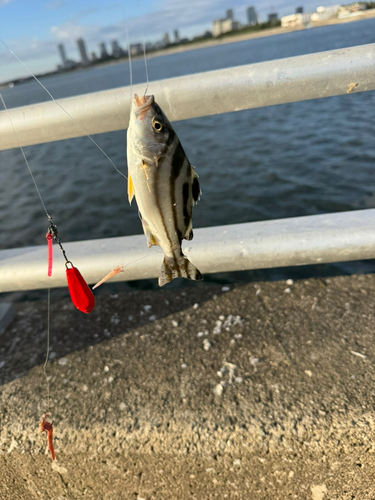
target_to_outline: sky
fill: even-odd
[[[108,44],[115,39],[126,49],[128,30],[130,43],[154,41],[161,39],[165,32],[169,32],[171,38],[174,29],[178,29],[181,37],[191,37],[210,30],[214,19],[225,17],[226,9],[233,8],[235,20],[246,23],[246,8],[253,5],[262,21],[266,19],[269,12],[277,12],[280,17],[294,12],[296,6],[303,6],[306,12],[315,10],[322,2],[317,0],[211,0],[40,0],[0,0],[0,37],[25,64],[36,74],[54,70],[61,61],[57,49],[59,43],[64,43],[69,59],[80,60],[75,40],[81,37],[85,39],[88,53],[97,51],[100,41]],[[0,82],[26,75],[25,70],[6,48],[0,43]],[[323,5],[338,4],[337,0],[324,0]]]

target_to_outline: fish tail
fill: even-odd
[[[163,286],[171,281],[176,278],[181,277],[193,280],[202,281],[203,277],[199,270],[191,263],[185,255],[182,254],[178,256],[164,256],[164,260],[161,269],[158,282],[159,286]]]

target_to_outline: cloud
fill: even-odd
[[[7,40],[7,44],[17,57],[26,65],[29,70],[35,74],[52,70],[57,65],[56,47],[52,44],[50,40],[42,40],[36,37],[31,38],[25,37],[21,37],[13,40]],[[0,52],[0,65],[5,71],[2,72],[2,81],[9,80],[24,76],[28,76],[28,72],[20,62],[14,56],[4,46]]]
[[[93,35],[98,31],[96,27],[90,26],[82,26],[78,24],[69,22],[58,26],[52,26],[50,29],[50,33],[54,36],[57,41],[72,41],[82,37],[83,38],[89,38]]]
[[[162,37],[163,33],[167,32],[171,33],[175,29],[188,31],[195,27],[205,25],[206,29],[210,28],[212,20],[219,17],[224,17],[228,4],[228,0],[198,0],[189,3],[183,0],[161,0],[158,4],[158,9],[145,15],[134,17],[130,17],[125,19],[119,6],[119,22],[104,26],[82,24],[83,17],[87,16],[89,12],[83,11],[61,25],[55,25],[50,28],[50,32],[57,42],[69,42],[81,37],[88,42],[95,43],[106,40],[120,39],[125,42],[127,29],[132,43],[136,41],[154,41]],[[234,4],[242,5],[245,0],[234,0]],[[116,9],[116,3],[111,6]]]
[[[55,51],[54,46],[51,46],[51,40],[42,40],[36,37],[31,39],[24,37],[20,37],[6,42],[9,47],[19,59],[26,63],[30,60],[37,59],[42,59],[49,56]],[[9,50],[3,48],[1,52],[1,60],[5,60],[9,63],[12,62],[19,64]]]
[[[211,29],[213,19],[224,17],[228,6],[234,9],[235,18],[241,22],[246,22],[246,8],[252,3],[264,21],[272,7],[259,0],[233,0],[228,4],[228,0],[195,0],[188,2],[184,0],[158,0],[157,9],[142,16],[124,18],[123,10],[116,4],[106,5],[105,9],[118,9],[118,22],[105,26],[83,23],[84,18],[88,18],[91,13],[102,9],[93,7],[79,12],[67,22],[60,25],[55,25],[50,28],[50,33],[57,42],[72,43],[79,38],[83,38],[89,43],[97,43],[117,39],[123,44],[126,43],[126,33],[129,32],[130,42],[153,41],[160,39],[165,32],[171,33],[175,28],[182,32],[182,36],[191,36],[202,32],[206,29]],[[272,0],[273,10],[282,15],[294,12],[294,4],[289,0]],[[305,10],[314,10],[321,0],[305,0]],[[333,3],[338,0],[326,0],[326,4]]]
[[[49,2],[45,4],[45,8],[49,10],[57,10],[64,7],[66,5],[66,1],[62,0],[54,0],[56,1]]]
[[[138,31],[144,37],[147,33],[157,34],[161,34],[166,31],[170,32],[174,29],[190,28],[205,23],[210,26],[214,19],[224,17],[228,4],[228,0],[197,0],[193,2],[189,2],[178,0],[165,0],[160,3],[160,10],[141,17],[129,19],[130,30],[133,37]],[[232,1],[231,6],[235,8],[237,4],[242,4],[242,2],[236,1]]]
[[[81,37],[87,42],[89,52],[101,42],[106,42],[117,39],[124,48],[127,43],[127,29],[131,43],[153,41],[159,40],[166,31],[171,34],[174,29],[178,29],[182,36],[192,36],[211,28],[211,24],[214,19],[224,17],[228,7],[234,8],[235,19],[245,23],[245,10],[252,3],[264,20],[270,11],[271,2],[263,2],[259,0],[229,0],[192,0],[188,2],[184,0],[159,0],[153,5],[158,7],[145,15],[124,18],[123,9],[119,4],[107,4],[103,7],[98,8],[94,6],[86,9],[82,9],[66,22],[50,27],[49,39],[45,40],[36,37],[31,40],[24,37],[6,41],[13,51],[34,70],[38,72],[40,68],[47,69],[48,60],[51,70],[59,61],[56,45],[60,43],[66,44],[67,49],[73,59],[79,59],[75,41]],[[89,23],[91,12],[99,13],[110,8],[118,11],[117,21],[106,26]],[[294,12],[295,4],[288,0],[272,0],[273,10],[282,15]],[[9,52],[3,50],[0,55],[0,67],[17,64]],[[321,0],[306,0],[303,2],[306,11],[315,10]],[[60,0],[51,1],[44,4],[47,8],[60,8],[64,2]],[[0,0],[0,7],[5,5],[13,0]],[[336,0],[325,0],[325,4],[333,4]]]

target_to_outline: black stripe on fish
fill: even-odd
[[[187,182],[183,184],[183,213],[185,225],[186,228],[188,226],[190,221],[190,217],[188,209],[189,196],[190,192],[190,186]]]
[[[153,108],[156,114],[161,116],[162,117],[163,117],[163,113],[161,109],[158,104],[154,101],[153,106]]]
[[[168,139],[166,143],[166,146],[170,146],[173,142],[176,136],[176,135],[175,131],[171,128],[169,130],[169,135]]]
[[[180,278],[182,276],[180,267],[178,263],[177,257],[175,255],[175,262],[177,274]],[[182,255],[182,252],[181,253]]]
[[[199,198],[200,194],[200,186],[197,177],[194,177],[192,185],[192,195],[195,202],[197,202]]]
[[[172,242],[169,234],[167,228],[164,218],[164,214],[163,214],[160,202],[160,198],[158,189],[155,189],[155,202],[160,215],[161,220],[165,231],[166,236],[169,241],[169,242],[172,247]],[[160,162],[157,169],[156,167],[155,174],[155,185],[158,186],[159,184],[159,177],[162,170]]]
[[[170,191],[172,204],[173,218],[174,222],[174,226],[178,236],[179,241],[181,242],[183,235],[178,223],[177,211],[176,188],[176,181],[181,173],[183,166],[187,163],[187,159],[184,151],[179,140],[174,151],[171,164],[172,168],[171,168]]]
[[[172,167],[171,172],[172,180],[176,180],[180,174],[184,161],[186,157],[185,153],[180,142],[179,141],[174,152],[172,160]]]

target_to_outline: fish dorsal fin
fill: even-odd
[[[130,205],[132,201],[132,200],[135,195],[135,192],[133,183],[130,174],[128,177],[128,198]]]

